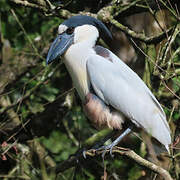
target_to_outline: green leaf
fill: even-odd
[[[131,168],[128,174],[128,180],[138,180],[141,176],[142,178],[142,170],[137,166],[133,166],[135,167]]]

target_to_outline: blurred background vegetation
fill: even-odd
[[[135,71],[139,74],[161,103],[166,113],[172,132],[173,143],[171,147],[173,158],[168,157],[166,153],[155,155],[151,152],[152,148],[149,136],[142,140],[133,134],[123,140],[120,146],[130,148],[143,157],[168,170],[174,179],[179,179],[180,169],[180,103],[180,24],[179,1],[131,0],[91,0],[65,0],[61,1],[39,0],[0,0],[0,138],[0,151],[1,155],[0,162],[0,179],[116,179],[126,179],[130,180],[145,179],[162,179],[150,170],[141,166],[127,157],[116,154],[113,159],[107,154],[103,163],[101,156],[82,158],[71,164],[67,160],[81,148],[85,147],[89,141],[91,146],[95,143],[92,139],[98,132],[88,122],[82,110],[80,100],[73,87],[72,82],[64,66],[61,61],[46,66],[45,60],[50,44],[57,34],[58,25],[65,19],[73,15],[81,13],[97,16],[106,24],[113,34],[112,50]],[[148,37],[159,37],[153,41],[148,41]],[[131,29],[134,33],[128,32],[127,28]],[[101,136],[108,131],[102,131]],[[142,39],[138,34],[143,35]],[[159,34],[163,34],[162,38]]]

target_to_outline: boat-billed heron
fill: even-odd
[[[47,64],[48,64],[59,57],[62,56],[66,67],[73,81],[75,87],[82,101],[84,112],[97,129],[107,127],[114,129],[121,129],[124,121],[123,116],[127,118],[136,126],[143,129],[165,146],[168,151],[171,143],[170,129],[166,120],[166,116],[160,104],[150,90],[134,71],[131,70],[125,63],[109,50],[101,46],[96,45],[97,40],[101,38],[109,44],[112,39],[111,33],[105,25],[100,21],[92,17],[83,15],[79,15],[70,18],[59,25],[57,37],[52,44],[49,50],[47,58]],[[112,151],[112,147],[116,145],[123,137],[131,132],[131,128],[127,128],[121,136],[116,139],[113,143],[105,148]]]

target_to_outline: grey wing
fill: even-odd
[[[170,131],[168,123],[167,123],[165,114],[161,106],[154,96],[148,88],[135,72],[132,71],[126,64],[122,62],[119,58],[109,51],[110,61],[103,57],[98,55],[93,55],[88,59],[87,64],[87,69],[90,80],[94,90],[99,97],[105,102],[109,104],[122,113],[137,125],[142,127],[150,134],[167,147],[171,142]]]

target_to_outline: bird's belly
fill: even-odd
[[[104,104],[104,102],[95,95],[91,93],[88,93],[85,98],[85,101],[83,105],[84,112],[95,128],[100,129],[107,127],[114,129],[120,129],[122,128],[122,124],[124,121],[124,116],[117,111],[110,111],[109,107],[108,106]]]
[[[85,97],[89,92],[89,88],[90,84],[86,69],[86,67],[82,67],[82,65],[76,66],[78,65],[71,66],[73,65],[70,65],[66,62],[65,64],[71,76],[73,83],[73,84],[77,91],[83,103],[85,99]]]

